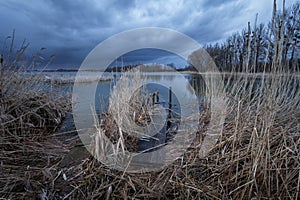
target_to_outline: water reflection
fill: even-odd
[[[194,74],[190,75],[186,75],[185,77],[188,79],[189,83],[192,87],[195,93],[199,100],[199,101],[203,101],[204,98],[206,94],[207,88],[204,79],[201,75],[197,74]],[[190,88],[191,87],[187,87],[188,91]]]
[[[206,86],[203,78],[199,75],[190,74],[170,73],[148,73],[144,75],[147,80],[147,89],[150,94],[159,90],[159,96],[160,102],[165,102],[167,105],[169,102],[169,88],[172,87],[172,108],[174,116],[179,119],[189,117],[193,113],[197,113],[200,108],[199,104],[195,105],[191,105],[191,102],[199,102],[204,99],[206,90]],[[119,79],[121,75],[120,73],[114,73],[113,76],[114,77],[113,81],[108,81],[96,83],[87,83],[78,85],[77,89],[77,93],[85,94],[86,93],[94,88],[97,83],[95,94],[95,105],[85,105],[80,107],[75,105],[77,113],[82,113],[81,117],[82,116],[86,116],[82,119],[79,118],[82,129],[84,130],[92,127],[94,122],[93,115],[91,110],[91,106],[94,106],[96,113],[101,119],[101,113],[106,113],[108,112],[110,92]],[[68,117],[65,122],[63,126],[65,132],[69,129],[66,127],[74,128],[74,123],[72,117]],[[83,99],[80,99],[80,101],[87,101]],[[192,100],[197,97],[196,101]]]
[[[148,73],[143,75],[147,81],[147,89],[150,94],[154,92],[159,91],[160,96],[160,100],[164,102],[168,102],[168,95],[169,90],[165,88],[171,87],[177,91],[177,95],[184,95],[184,99],[179,103],[187,105],[189,104],[189,100],[193,95],[197,95],[198,101],[202,101],[205,95],[206,89],[205,82],[201,75],[188,74],[172,73]],[[97,113],[102,112],[107,112],[109,100],[110,91],[116,83],[119,78],[121,74],[117,73],[114,74],[114,78],[113,82],[99,82],[97,88],[95,96],[95,108]],[[174,101],[173,103],[175,107],[179,105],[178,98],[174,92],[172,98],[173,96]],[[81,90],[85,90],[84,86]]]

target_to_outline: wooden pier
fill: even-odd
[[[170,86],[169,91],[169,102],[159,102],[159,91],[151,95],[153,108],[152,112],[161,115],[163,110],[165,114],[164,118],[165,117],[163,121],[155,122],[158,123],[163,123],[162,128],[159,132],[154,135],[150,137],[144,137],[140,138],[139,145],[137,153],[133,158],[130,164],[131,168],[135,168],[140,169],[141,167],[148,168],[158,168],[162,167],[166,164],[165,162],[167,157],[164,146],[167,145],[168,135],[171,131],[172,126],[177,126],[172,124],[171,120],[172,116],[172,89]],[[154,115],[151,117],[155,120],[156,116]]]

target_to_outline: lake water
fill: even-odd
[[[256,93],[260,87],[265,91],[270,81],[262,81],[261,77],[256,77],[246,76],[249,80],[253,80],[253,84],[248,83],[244,86],[239,84],[236,79],[233,80],[225,78],[225,82],[216,75],[207,75],[205,80],[199,75],[175,73],[148,73],[144,75],[145,81],[145,85],[149,93],[159,91],[159,100],[160,104],[154,107],[153,110],[161,105],[161,117],[157,115],[156,123],[159,124],[159,129],[152,128],[148,129],[136,126],[133,122],[132,127],[138,127],[138,133],[144,133],[144,129],[148,131],[146,136],[142,135],[137,136],[139,140],[137,149],[132,157],[127,157],[119,154],[121,151],[115,151],[116,145],[112,143],[111,138],[101,137],[105,144],[104,150],[99,150],[105,154],[101,156],[106,158],[105,163],[109,165],[120,165],[120,169],[130,162],[133,170],[140,165],[145,166],[162,166],[169,163],[175,158],[182,155],[196,137],[196,132],[201,128],[199,124],[199,112],[201,109],[201,103],[206,97],[207,85],[214,89],[218,89],[218,85],[227,84],[229,89],[224,96],[223,92],[220,96],[216,95],[209,99],[211,117],[209,131],[213,132],[220,133],[222,128],[224,114],[225,106],[223,97],[235,94],[240,87],[245,88],[251,95]],[[77,95],[81,98],[76,99],[77,103],[73,109],[74,115],[69,115],[62,127],[61,131],[77,130],[74,135],[78,133],[83,144],[90,144],[91,138],[95,138],[94,119],[95,114],[99,115],[108,111],[111,92],[115,86],[123,87],[120,81],[121,73],[105,74],[114,78],[110,81],[104,81],[78,84],[73,89],[72,85],[52,86],[63,91],[73,91],[73,96]],[[218,139],[218,135],[212,134],[207,134],[203,142],[204,143],[203,152],[212,147]],[[167,124],[168,108],[170,103],[172,104],[172,116],[175,120],[170,128],[170,132],[166,131]],[[293,89],[299,83],[298,79],[290,82]],[[172,88],[171,101],[169,103],[169,98],[170,87]],[[166,139],[171,132],[172,138],[168,141]],[[292,95],[291,91],[280,95]],[[129,95],[134,96],[134,90],[131,90]],[[196,113],[198,117],[190,119]],[[122,132],[126,133],[125,129],[121,127]],[[125,159],[119,162],[119,158]],[[235,90],[233,86],[238,86]],[[75,128],[74,121],[77,123]],[[102,145],[94,145],[97,147]]]
[[[169,88],[172,87],[172,107],[173,115],[178,119],[189,116],[192,113],[198,112],[201,108],[200,106],[191,108],[185,107],[190,105],[194,98],[199,104],[204,101],[206,90],[206,85],[204,80],[201,75],[190,74],[172,73],[167,72],[161,73],[155,72],[157,73],[145,73],[147,81],[146,87],[149,93],[153,93],[159,90],[159,101],[166,104],[168,108],[169,100]],[[90,107],[94,105],[95,113],[99,115],[108,111],[110,92],[120,79],[122,75],[121,73],[104,73],[105,76],[114,78],[110,81],[104,81],[85,83],[81,83],[77,85],[77,91],[83,99],[78,99],[79,102],[92,102],[85,98],[90,98],[89,92],[95,89],[94,100],[94,104],[87,103],[87,105],[77,107],[77,112],[81,113],[81,117],[77,120],[82,124],[82,129],[93,126],[93,114],[91,111]],[[65,84],[63,85],[53,85],[48,87],[54,90],[58,90],[63,93],[72,92],[73,86],[72,84]],[[75,130],[75,128],[72,115],[68,115],[66,120],[61,129],[63,131]],[[261,77],[256,77],[253,88],[255,90],[259,88],[261,84]],[[69,76],[76,76],[75,72],[60,73],[56,71],[55,75],[62,76],[68,75]],[[83,72],[86,77],[95,76],[95,72]],[[52,75],[49,71],[46,75]]]
[[[148,93],[153,93],[159,91],[159,102],[168,107],[169,103],[169,98],[170,86],[172,91],[172,113],[174,118],[179,119],[186,117],[200,110],[199,103],[203,101],[205,94],[205,83],[202,78],[198,75],[176,73],[168,73],[149,73],[143,74],[146,78],[146,86]],[[105,73],[105,76],[111,76],[114,78],[110,81],[100,81],[97,83],[93,82],[89,83],[82,83],[77,86],[76,91],[79,93],[81,97],[87,97],[89,92],[93,90],[96,84],[95,100],[94,103],[96,113],[100,116],[101,113],[106,113],[108,110],[110,92],[120,79],[122,75],[121,73]],[[78,106],[76,112],[81,114],[79,126],[83,129],[92,126],[93,119],[90,107],[92,105],[87,105],[83,106]],[[75,130],[74,120],[72,115],[68,115],[60,130],[65,131]],[[62,85],[54,85],[50,87],[57,90],[57,89],[64,93],[67,91],[72,93],[73,85],[71,84],[66,84]],[[93,76],[94,72],[85,72],[85,76]],[[65,76],[65,73],[57,73],[54,75]],[[72,72],[66,74],[74,76],[77,74]],[[192,102],[196,102],[198,105],[191,106]],[[87,101],[83,99],[78,99],[78,101]]]

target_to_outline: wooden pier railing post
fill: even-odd
[[[172,87],[170,87],[169,90],[169,119],[171,117],[172,103]]]
[[[169,90],[169,109],[168,114],[167,125],[166,129],[167,128],[166,130],[168,131],[171,126],[172,109],[172,87],[170,87]]]
[[[155,98],[156,94],[154,92],[152,95],[152,108],[154,108],[155,100]]]

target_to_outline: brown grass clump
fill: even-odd
[[[65,98],[49,91],[47,92],[43,87],[42,80],[37,76],[25,74],[23,66],[23,53],[28,46],[24,45],[19,49],[15,55],[11,49],[6,55],[0,69],[0,167],[0,198],[9,199],[30,199],[43,196],[43,191],[47,191],[45,184],[50,183],[53,178],[51,173],[56,169],[52,167],[61,159],[59,159],[67,150],[65,146],[58,142],[52,134],[60,125],[70,107],[70,102]]]
[[[151,106],[153,106],[151,102],[151,96],[143,85],[145,84],[145,80],[143,80],[143,75],[139,68],[124,73],[121,78],[115,86],[111,92],[108,112],[104,118],[105,120],[98,129],[100,135],[103,130],[104,133],[110,140],[114,145],[117,144],[122,149],[126,150],[130,152],[136,152],[138,147],[138,137],[143,137],[142,132],[138,127],[144,127],[151,122]],[[132,91],[135,93],[132,96]]]
[[[108,114],[105,118],[105,120],[101,128],[104,132],[104,133],[110,140],[115,146],[120,139],[119,127],[111,114]],[[125,150],[131,152],[135,152],[137,151],[138,143],[138,138],[134,137],[129,134],[125,132],[122,132],[122,141],[124,144]]]

